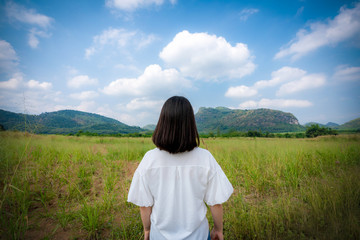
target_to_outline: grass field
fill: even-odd
[[[133,173],[145,152],[155,147],[149,138],[72,137],[66,136],[48,136],[6,132],[1,132],[0,140],[0,239],[142,239],[143,235],[141,221],[138,207],[126,202],[128,189],[130,185]],[[234,193],[224,205],[224,229],[225,239],[360,239],[360,135],[341,135],[334,137],[324,137],[313,139],[264,139],[260,138],[202,139],[201,146],[211,151],[234,186]]]

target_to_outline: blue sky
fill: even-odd
[[[174,95],[182,95],[190,100],[196,113],[200,107],[212,107],[223,106],[236,109],[270,108],[293,113],[302,124],[312,121],[323,123],[334,122],[341,124],[360,116],[360,2],[327,0],[259,1],[134,0],[72,1],[51,1],[41,0],[8,1],[0,0],[0,109],[33,114],[68,109],[72,109],[95,113],[114,118],[127,124],[141,126],[156,123],[162,105],[166,99]]]

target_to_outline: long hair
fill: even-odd
[[[173,96],[166,101],[163,106],[160,114],[158,122],[152,137],[152,140],[157,147],[161,150],[167,151],[170,153],[179,153],[192,150],[196,147],[200,145],[199,136],[196,125],[193,109],[189,101],[185,97],[177,96]]]

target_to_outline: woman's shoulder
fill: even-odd
[[[150,162],[156,158],[161,154],[161,150],[157,148],[156,148],[149,150],[145,153],[143,157],[142,162]]]
[[[216,168],[218,164],[216,160],[212,154],[209,150],[198,147],[193,150],[194,152],[195,150],[196,158],[199,159],[200,159],[207,165],[211,168],[215,169]]]
[[[161,150],[157,148],[153,148],[153,149],[147,151],[144,156],[150,156],[156,154],[158,154]]]
[[[194,148],[192,151],[196,154],[198,154],[204,156],[211,156],[212,158],[212,155],[210,151],[206,149],[198,147]]]
[[[144,155],[137,169],[139,171],[143,171],[150,167],[152,163],[156,157],[157,151],[160,151],[156,148],[149,150],[144,154]]]

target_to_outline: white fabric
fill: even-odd
[[[169,238],[165,238],[163,234],[158,230],[154,224],[151,224],[150,235],[150,240],[167,240],[171,239],[194,240],[207,240],[210,232],[209,231],[209,224],[207,219],[206,216],[202,222],[201,222],[199,227],[193,231],[190,235],[184,238],[178,238],[181,237],[174,234],[170,237]]]
[[[173,154],[155,148],[147,152],[135,172],[133,177],[128,196],[128,201],[140,206],[147,207],[152,206],[151,223],[151,239],[169,239],[173,240],[180,239],[207,239],[209,229],[206,217],[207,208],[204,202],[210,205],[220,204],[224,202],[229,198],[233,191],[233,187],[219,165],[209,151],[201,148],[196,148],[189,152]]]

